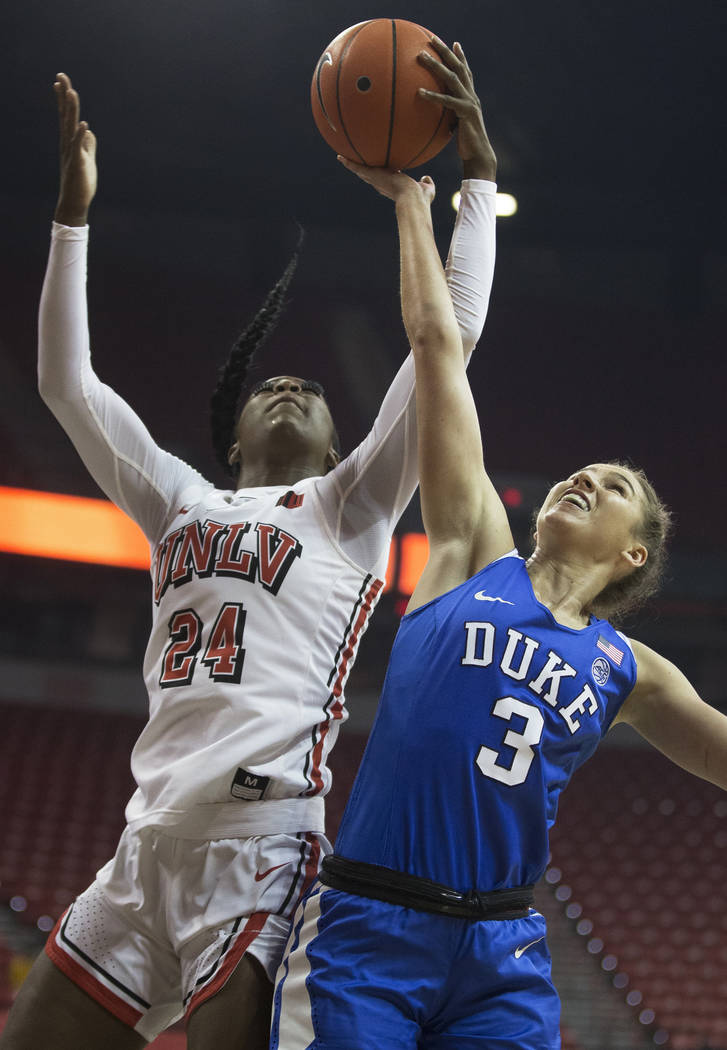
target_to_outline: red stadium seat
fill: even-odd
[[[654,1027],[668,1031],[671,1050],[696,1050],[704,1045],[727,1046],[724,994],[727,987],[727,911],[723,905],[727,868],[727,806],[722,792],[716,787],[687,775],[654,751],[638,749],[603,749],[575,775],[573,785],[561,799],[558,821],[551,835],[552,862],[582,907],[582,918],[592,922],[606,954],[617,956],[618,969],[629,976],[622,995],[636,986],[643,994],[643,1005],[655,1012]],[[588,938],[579,939],[585,951]]]

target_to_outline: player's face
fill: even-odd
[[[550,491],[539,513],[537,525],[539,541],[553,541],[581,551],[589,551],[596,560],[617,555],[623,551],[634,552],[640,545],[638,537],[645,507],[645,498],[639,479],[628,468],[606,464],[592,464],[556,484]],[[645,557],[645,549],[635,555],[638,565]]]
[[[267,442],[275,442],[277,447],[290,447],[291,458],[301,452],[314,457],[323,464],[323,470],[328,469],[335,428],[321,385],[313,381],[291,376],[279,376],[263,381],[254,387],[241,412],[236,429],[236,444],[240,458],[245,458],[246,452],[258,449]]]

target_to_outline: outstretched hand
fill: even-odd
[[[54,85],[58,106],[60,138],[60,190],[55,216],[57,222],[70,226],[84,226],[87,221],[88,209],[96,191],[97,182],[96,151],[96,139],[85,121],[79,121],[80,103],[78,93],[73,89],[69,76],[59,72]]]
[[[452,111],[457,119],[457,140],[458,152],[464,164],[464,177],[495,181],[497,166],[496,156],[487,136],[480,101],[475,91],[473,77],[461,45],[455,42],[452,50],[437,37],[432,37],[431,43],[440,56],[440,61],[428,51],[421,51],[417,59],[445,86],[445,92],[439,92],[421,88],[419,92],[422,97],[441,104]]]
[[[430,207],[435,195],[435,184],[429,176],[425,176],[417,181],[400,171],[393,171],[387,168],[366,166],[339,155],[337,159],[345,167],[374,188],[382,195],[396,202],[401,200],[408,196],[418,198]]]

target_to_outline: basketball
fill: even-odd
[[[435,156],[450,139],[455,121],[454,114],[441,105],[416,94],[420,87],[441,92],[444,88],[416,57],[424,49],[439,58],[430,41],[433,34],[421,26],[405,20],[379,18],[357,24],[343,31],[326,48],[316,65],[311,84],[311,105],[319,132],[336,153],[356,162],[370,166],[404,169],[418,166]]]

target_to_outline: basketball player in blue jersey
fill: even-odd
[[[607,620],[652,589],[669,518],[642,472],[616,463],[594,463],[577,470],[552,487],[537,517],[536,548],[528,562],[516,553],[504,508],[484,468],[477,414],[463,366],[459,335],[429,222],[432,184],[345,164],[395,203],[402,255],[401,307],[415,357],[421,504],[431,552],[395,641],[376,720],[332,855],[324,860],[319,878],[298,910],[276,989],[271,1045],[274,1050],[552,1050],[559,1047],[559,1002],[552,983],[544,919],[533,907],[533,886],[545,869],[559,794],[614,722],[626,721],[680,766],[727,789],[727,719],[703,702],[677,668],[645,646],[620,634]]]

